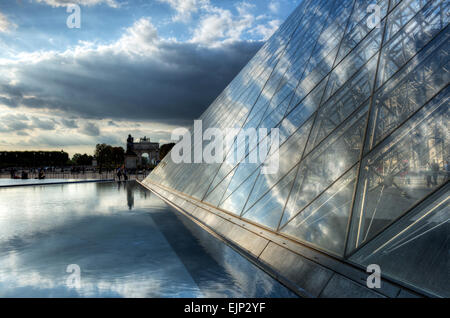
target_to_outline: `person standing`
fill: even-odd
[[[437,185],[437,181],[439,173],[440,168],[438,163],[434,160],[431,166],[433,181],[433,183],[436,187]]]
[[[428,187],[432,186],[432,164],[428,163],[426,169],[425,176],[427,184],[427,188]]]
[[[119,180],[120,183],[121,179],[122,173],[121,168],[118,168],[117,172],[117,176]]]

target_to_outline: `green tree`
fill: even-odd
[[[105,168],[114,168],[123,164],[125,159],[125,150],[121,147],[112,147],[111,145],[103,144],[97,144],[96,146],[95,155],[97,159],[98,165],[100,169]]]
[[[105,144],[98,144],[96,145],[95,156],[96,156],[99,168],[102,170],[102,168],[107,168],[111,163],[111,155],[112,151],[111,150],[112,146]]]
[[[94,157],[86,154],[84,154],[82,155],[78,153],[77,153],[72,157],[72,161],[74,165],[81,166],[88,166],[92,165],[93,158]]]
[[[112,157],[112,164],[116,166],[124,164],[125,158],[125,150],[121,147],[112,147],[111,151]]]
[[[70,164],[69,156],[66,152],[62,151],[14,151],[10,152],[6,151],[4,152],[0,152],[0,168],[15,167],[39,167],[60,166]]]

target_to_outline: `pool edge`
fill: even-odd
[[[213,207],[186,195],[147,180],[146,182],[137,181],[140,185],[149,190],[171,206],[232,248],[261,269],[301,297],[332,297],[355,298],[367,297],[371,298],[386,297],[390,298],[407,297],[434,297],[404,286],[382,276],[382,288],[377,290],[369,289],[366,285],[368,274],[362,269],[325,254],[280,235],[260,226],[247,222],[233,215]]]

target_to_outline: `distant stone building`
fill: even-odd
[[[129,134],[127,141],[127,148],[125,156],[125,167],[128,169],[135,169],[142,165],[142,158],[146,153],[149,157],[149,164],[156,164],[159,159],[159,152],[160,150],[159,143],[154,143],[150,141],[150,138],[145,137],[140,139],[139,142],[134,142],[134,138]]]

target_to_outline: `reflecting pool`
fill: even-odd
[[[136,183],[112,183],[71,184],[0,188],[0,297],[296,297],[293,293],[256,267],[232,249],[215,238]],[[81,269],[80,276],[73,280],[74,272],[66,272],[72,263]]]

